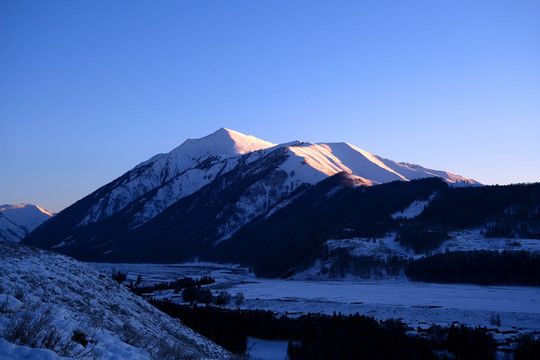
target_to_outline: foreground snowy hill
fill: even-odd
[[[87,265],[61,255],[8,243],[0,243],[0,351],[0,359],[58,359],[60,355],[68,358],[131,359],[226,359],[230,357],[229,353],[153,307],[108,276]],[[47,348],[33,350],[28,347]]]
[[[19,242],[33,230],[44,222],[51,218],[54,214],[34,204],[15,204],[9,205],[0,205],[0,241]]]

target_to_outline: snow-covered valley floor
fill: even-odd
[[[235,265],[223,265],[202,263],[164,265],[160,264],[91,264],[109,273],[113,268],[128,273],[128,278],[134,279],[140,274],[145,283],[150,283],[173,280],[183,276],[199,277],[206,275],[214,277],[217,283],[207,286],[215,292],[226,290],[232,294],[242,292],[246,298],[242,308],[271,310],[277,313],[297,315],[310,312],[329,314],[335,313],[349,314],[360,313],[382,320],[390,318],[401,319],[413,328],[425,328],[431,324],[450,325],[455,322],[470,326],[484,326],[494,329],[493,320],[494,316],[500,315],[500,326],[496,326],[502,332],[540,333],[540,287],[499,286],[484,286],[464,284],[444,284],[413,282],[403,279],[368,280],[354,279],[335,281],[311,281],[264,279],[256,277],[245,269]]]

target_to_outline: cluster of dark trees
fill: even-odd
[[[205,305],[213,304],[219,306],[226,305],[233,301],[236,306],[241,306],[244,302],[244,293],[239,292],[233,297],[230,293],[226,291],[222,291],[215,297],[210,290],[203,288],[199,285],[185,288],[182,292],[182,299],[184,302],[188,302],[192,305],[197,304],[207,304]]]
[[[451,358],[466,359],[493,359],[497,349],[496,342],[486,329],[451,326],[444,328],[433,326],[422,336],[410,336],[406,334],[407,328],[403,323],[395,320],[390,320],[383,322],[377,322],[373,318],[356,315],[347,316],[332,316],[318,315],[314,317],[314,326],[309,328],[298,343],[289,343],[288,355],[291,360],[318,359],[443,359]],[[436,353],[443,354],[439,357]]]
[[[164,302],[153,300],[149,302],[172,317],[180,319],[182,323],[230,351],[236,354],[243,354],[246,349],[248,335],[264,338],[291,338],[292,334],[289,330],[288,324],[293,320],[284,317],[280,318],[275,317],[271,312],[260,310],[233,310],[225,309],[209,306],[193,306],[181,305],[169,302]]]
[[[200,304],[209,304],[212,302],[213,298],[211,291],[208,289],[202,289],[199,285],[199,287],[190,286],[182,290],[182,297],[183,301],[188,302],[192,305],[196,302]]]
[[[121,284],[127,279],[127,273],[119,271],[118,269],[118,271],[114,268],[112,269],[112,273],[111,275],[112,279]]]
[[[458,359],[493,359],[495,351],[497,350],[497,344],[493,337],[487,333],[485,328],[475,327],[477,328],[470,328],[463,325],[459,326],[442,327],[437,325],[432,325],[425,333],[432,343],[435,348],[439,350],[446,350],[453,354]]]
[[[536,286],[540,285],[540,254],[524,251],[496,251],[478,250],[476,251],[465,251],[441,253],[411,261],[407,265],[405,272],[409,279],[417,281],[453,283],[471,283],[487,285],[521,285]]]
[[[443,242],[449,238],[447,232],[442,230],[426,229],[422,224],[416,223],[414,224],[406,224],[400,227],[397,231],[396,241],[399,241],[402,246],[408,250],[411,249],[417,254],[424,254],[430,251],[438,249]]]
[[[182,278],[169,282],[164,282],[146,286],[131,285],[130,287],[134,293],[140,295],[145,293],[149,293],[162,290],[173,289],[175,293],[179,293],[183,289],[191,287],[199,287],[202,285],[206,285],[210,284],[215,283],[215,279],[209,276],[203,276],[203,277],[196,279],[190,277],[186,277]]]
[[[514,360],[527,360],[540,359],[540,337],[535,340],[533,336],[529,336],[525,335],[518,339],[518,344],[515,349]]]
[[[417,281],[445,283],[470,283],[484,285],[509,285],[536,286],[540,285],[540,254],[524,251],[505,250],[501,252],[485,250],[465,251],[439,253],[417,259],[407,259],[394,256],[383,259],[377,259],[368,256],[360,257],[351,256],[349,252],[344,249],[338,249],[326,254],[324,259],[329,261],[330,265],[321,269],[321,273],[337,278],[341,278],[348,274],[359,276],[365,278],[375,278],[385,276],[396,276],[403,272],[410,280]]]
[[[375,278],[387,276],[397,276],[403,271],[407,264],[407,260],[401,258],[396,256],[391,256],[385,259],[380,259],[369,256],[353,256],[345,249],[337,249],[330,252],[325,256],[324,260],[330,260],[330,267],[322,267],[321,274],[327,274],[333,278],[342,278],[347,274],[352,274],[366,279],[371,278]]]
[[[540,183],[532,184],[518,184],[503,186],[466,187],[462,188],[448,187],[439,193],[436,197],[416,220],[426,224],[444,226],[454,229],[462,229],[481,226],[487,228],[485,237],[516,237],[540,239]]]
[[[242,354],[246,351],[247,335],[267,339],[289,339],[288,355],[291,360],[306,359],[438,359],[434,352],[448,352],[457,358],[468,359],[492,359],[497,346],[491,336],[483,329],[452,326],[448,328],[433,327],[422,336],[410,336],[406,334],[408,328],[402,323],[394,320],[382,322],[358,314],[346,316],[339,314],[333,316],[307,314],[294,319],[283,315],[279,317],[269,311],[255,310],[231,310],[212,307],[185,306],[167,302],[152,301],[153,305],[173,317],[178,318],[186,325],[217,343],[235,354]]]

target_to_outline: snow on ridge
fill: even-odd
[[[347,143],[301,143],[287,146],[293,159],[287,160],[287,163],[282,165],[282,168],[289,171],[293,170],[299,177],[304,177],[304,182],[313,184],[327,177],[343,171],[357,178],[362,179],[364,184],[378,184],[398,180],[407,180],[405,177],[388,167],[378,159],[375,155]],[[300,163],[309,167],[297,166]],[[300,160],[293,160],[295,158]]]
[[[65,339],[71,338],[72,331],[78,329],[84,332],[88,338],[95,341],[82,350],[101,355],[99,359],[138,360],[156,358],[159,352],[169,350],[194,359],[228,359],[230,354],[217,345],[186,327],[179,320],[170,318],[131,292],[124,286],[117,283],[107,274],[102,273],[93,267],[62,255],[12,244],[0,243],[0,260],[2,267],[0,274],[0,302],[10,298],[10,303],[15,303],[16,296],[21,304],[7,311],[0,312],[0,327],[9,322],[9,313],[16,315],[21,311],[30,311],[39,315],[50,309],[51,325],[57,328]],[[14,349],[5,343],[0,345],[4,349],[9,348],[17,353],[29,349]],[[30,355],[40,355],[38,351]]]
[[[392,218],[395,219],[399,218],[412,219],[420,215],[429,204],[435,197],[435,194],[432,194],[428,200],[416,200],[409,204],[406,208],[391,215]]]
[[[54,214],[42,208],[37,205],[24,203],[26,204],[1,205],[0,211],[3,215],[14,223],[25,228],[29,232],[34,229],[42,223],[52,217]]]
[[[348,143],[330,143],[325,145],[330,148],[330,151],[352,170],[352,174],[365,178],[378,183],[383,183],[398,180],[407,180],[405,177],[388,167],[373,154]]]
[[[250,135],[245,135],[236,131],[224,128],[220,128],[214,133],[198,139],[188,139],[181,145],[172,151],[171,153],[179,152],[195,158],[203,155],[216,156],[231,156],[240,155],[259,150],[266,149],[277,145],[263,140]]]
[[[317,144],[307,143],[302,146],[292,146],[288,149],[295,155],[303,158],[303,161],[308,165],[320,172],[328,176],[344,171],[351,173],[351,170],[347,167],[335,156],[332,153],[326,144]]]
[[[387,166],[406,177],[408,180],[412,180],[430,177],[439,177],[443,179],[448,183],[452,185],[483,185],[475,180],[471,179],[445,171],[429,169],[417,164],[413,164],[405,162],[397,162],[377,156],[378,159]]]
[[[0,241],[17,242],[21,240],[37,227],[47,220],[51,218],[54,214],[36,205],[25,203],[23,204],[6,204],[0,206]]]
[[[44,209],[38,205],[34,204],[26,203],[22,203],[18,204],[9,204],[1,205],[0,208],[0,212],[11,210],[26,209],[26,211],[33,211],[33,208],[38,210],[40,212],[50,217],[51,217],[55,214],[51,212]]]

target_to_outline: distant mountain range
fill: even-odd
[[[47,220],[51,218],[54,214],[34,204],[7,204],[5,205],[0,205],[0,240],[10,242],[18,242],[28,235],[33,230]]]
[[[347,143],[311,143],[296,141],[279,145],[222,128],[214,133],[200,139],[190,139],[169,153],[156,155],[67,208],[27,237],[23,242],[58,251],[83,260],[141,262],[176,262],[198,257],[221,261],[233,260],[248,263],[257,257],[249,255],[266,248],[269,254],[288,250],[295,242],[283,241],[283,233],[298,233],[301,237],[311,230],[314,236],[345,228],[349,217],[366,231],[365,223],[355,218],[358,208],[362,208],[363,216],[372,220],[371,229],[382,217],[398,221],[389,216],[420,199],[428,200],[451,189],[483,187],[477,181],[444,171],[433,170],[407,163],[400,163],[380,157]],[[343,205],[343,193],[364,203]],[[311,225],[297,220],[305,218],[324,227],[315,233]],[[396,181],[397,185],[374,190],[380,185]],[[323,212],[335,207],[336,218]],[[381,197],[368,200],[362,198],[376,195]],[[351,216],[341,213],[346,207]],[[316,200],[323,194],[324,202]],[[299,237],[297,245],[303,243]]]

